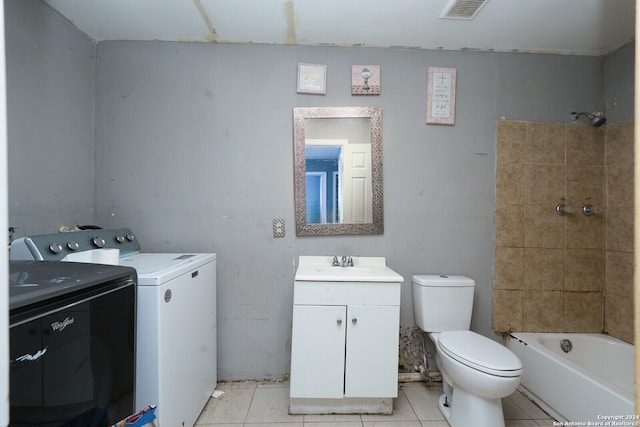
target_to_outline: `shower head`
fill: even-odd
[[[601,112],[596,112],[592,113],[582,112],[577,113],[577,112],[570,113],[574,116],[574,120],[576,120],[582,116],[586,116],[594,127],[599,127],[606,123],[606,119]]]

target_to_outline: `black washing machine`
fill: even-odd
[[[10,261],[10,316],[9,320],[10,352],[10,426],[107,427],[134,413],[134,403],[136,307],[136,271],[132,268],[119,266],[51,261]]]

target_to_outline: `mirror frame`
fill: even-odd
[[[349,235],[384,234],[383,177],[382,148],[382,112],[381,107],[296,107],[294,111],[294,194],[295,202],[296,236]],[[370,118],[370,135],[372,162],[372,223],[337,224],[333,223],[317,224],[308,224],[306,210],[306,166],[305,143],[306,138],[305,119],[315,119],[319,118]]]

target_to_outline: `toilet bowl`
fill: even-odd
[[[449,331],[430,335],[435,344],[440,361],[440,369],[451,393],[445,392],[439,401],[439,408],[451,426],[504,426],[504,422],[501,399],[513,393],[519,383],[523,365],[510,350],[496,342],[470,331]]]
[[[518,386],[523,367],[518,357],[507,348],[495,341],[469,330],[475,282],[467,277],[442,275],[434,276],[422,275],[413,277],[413,291],[415,316],[418,327],[428,334],[436,348],[436,363],[443,377],[443,394],[439,400],[439,408],[451,427],[477,426],[482,427],[504,427],[504,419],[501,399],[513,393]]]

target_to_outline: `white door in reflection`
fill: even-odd
[[[343,166],[343,184],[342,188],[343,194],[343,223],[370,223],[373,221],[372,208],[372,185],[371,154],[371,144],[346,144],[344,147]]]

